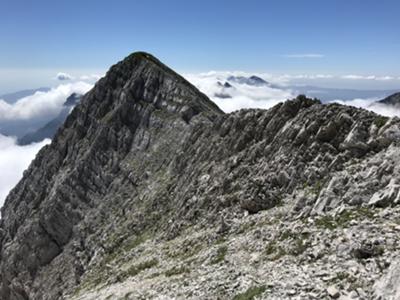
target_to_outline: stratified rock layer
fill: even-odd
[[[2,210],[1,230],[1,299],[61,299],[65,298],[100,299],[115,296],[118,288],[107,294],[105,288],[139,278],[119,291],[127,292],[126,297],[135,292],[146,298],[155,298],[158,290],[170,297],[202,299],[216,297],[229,299],[245,288],[240,284],[234,287],[235,277],[224,271],[219,280],[226,290],[198,284],[234,253],[247,231],[232,230],[232,221],[243,225],[250,221],[260,224],[259,235],[263,242],[249,245],[252,254],[264,253],[265,264],[259,261],[258,271],[268,266],[284,272],[285,266],[278,266],[279,258],[308,256],[303,246],[324,253],[314,243],[304,243],[281,231],[300,221],[315,221],[329,228],[348,224],[330,216],[361,207],[369,211],[390,207],[399,201],[400,169],[396,163],[400,155],[398,144],[400,140],[399,120],[384,118],[368,111],[335,104],[323,105],[318,101],[301,96],[266,110],[243,110],[227,115],[192,85],[147,53],[135,53],[113,67],[82,100],[69,116],[51,144],[40,151],[20,182],[10,193]],[[371,259],[382,255],[381,246],[360,238],[360,245],[345,244],[341,255]],[[261,230],[269,225],[268,218],[281,220],[283,225],[272,236]],[[197,287],[195,291],[176,284],[173,277],[190,272],[189,286]],[[288,239],[296,244],[271,261],[271,255]],[[201,269],[208,260],[207,275],[192,273],[180,263]],[[176,247],[179,255],[171,254],[170,244],[174,241],[182,241]],[[285,295],[287,291],[282,287],[270,292],[277,297]],[[236,272],[244,268],[243,258],[238,256]],[[206,246],[210,249],[218,248],[211,258],[207,258]],[[202,243],[186,242],[197,234]],[[145,278],[146,270],[160,270]],[[168,279],[162,282],[157,279],[160,274]],[[263,285],[257,292],[268,293]],[[272,248],[268,248],[272,241],[279,242]],[[265,209],[271,211],[273,216],[264,214]],[[218,280],[207,277],[218,285]],[[396,254],[396,246],[390,250]]]

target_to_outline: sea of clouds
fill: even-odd
[[[218,83],[224,84],[230,76],[243,76],[248,77],[248,74],[241,72],[207,72],[209,73],[193,74],[187,74],[183,76],[204,93],[220,107],[223,111],[228,113],[237,110],[244,108],[259,108],[266,109],[272,107],[278,103],[294,97],[292,91],[283,89],[274,88],[273,85],[262,85],[256,86],[245,84],[231,83],[233,88],[222,88]],[[217,97],[218,94],[229,94],[232,98],[225,98]]]
[[[388,105],[381,103],[376,102],[383,99],[381,98],[370,98],[368,99],[355,99],[347,101],[340,100],[336,100],[332,101],[340,104],[352,106],[369,110],[381,115],[389,117],[400,117],[400,107],[398,106],[394,106]]]
[[[33,119],[39,118],[42,119],[49,119],[56,116],[61,111],[63,103],[65,102],[67,97],[74,93],[84,94],[91,89],[93,85],[79,80],[78,82],[62,84],[54,88],[47,92],[37,92],[34,94],[23,98],[14,103],[8,103],[0,98],[0,122],[9,121],[13,121]]]
[[[246,84],[240,84],[228,81],[230,76],[243,76],[248,77],[254,74],[239,72],[213,72],[197,74],[187,74],[183,76],[187,79],[204,93],[218,105],[224,111],[228,113],[243,108],[258,108],[267,109],[285,100],[295,98],[299,93],[294,85],[289,85],[292,81],[300,78],[303,80],[308,78],[310,83],[314,80],[331,78],[331,75],[300,75],[294,76],[285,75],[275,76],[268,74],[255,74],[270,84],[266,85],[253,86]],[[348,100],[337,99],[324,102],[334,102],[366,109],[389,117],[400,116],[400,108],[378,103],[376,101],[381,100],[387,96],[383,90],[382,96],[362,99],[360,98]],[[222,84],[228,82],[234,87],[226,89],[220,86],[218,82]],[[222,98],[216,96],[219,94],[225,94],[229,94],[231,98]],[[315,87],[310,86],[310,93],[314,92]],[[336,90],[327,89],[324,93],[329,93]],[[355,80],[352,76],[349,80]],[[376,80],[384,80],[378,77]],[[354,93],[354,89],[350,92]],[[341,78],[346,78],[342,75]]]
[[[268,82],[268,84],[254,85],[229,81],[229,76],[243,76],[247,77],[253,75],[242,72],[210,72],[198,74],[185,74],[184,77],[197,87],[218,105],[221,109],[227,113],[244,108],[257,108],[268,109],[278,103],[297,96],[297,92],[287,84],[292,79],[287,76],[274,76],[267,74],[255,74]],[[0,99],[0,124],[6,122],[21,122],[39,119],[48,121],[55,117],[61,110],[66,98],[73,93],[84,94],[92,88],[95,80],[100,77],[96,75],[82,76],[75,80],[73,76],[60,72],[56,77],[62,83],[47,92],[38,92],[33,95],[23,98],[12,104]],[[8,193],[22,177],[23,173],[40,149],[51,141],[47,140],[26,146],[20,146],[16,144],[16,138],[2,135],[0,133],[0,208]],[[389,117],[400,116],[400,109],[377,103],[381,98],[370,98],[368,99],[355,99],[347,101],[339,99],[331,101],[354,106],[364,108]],[[320,75],[309,79],[326,79],[329,77]],[[224,87],[225,82],[229,82],[232,87]]]
[[[50,140],[45,140],[41,142],[25,146],[17,146],[15,138],[0,135],[0,171],[1,169],[0,178],[0,207],[1,207],[9,191],[16,185],[23,175],[23,171],[27,168],[37,153],[42,147],[50,142]]]
[[[28,124],[38,120],[42,120],[48,122],[59,114],[67,97],[74,93],[84,94],[93,87],[92,83],[81,81],[60,84],[46,92],[37,92],[34,94],[23,98],[12,104],[0,99],[0,124],[5,124],[9,123],[16,124]],[[49,143],[51,140],[45,140],[39,143],[36,143],[25,146],[21,146],[16,143],[16,137],[0,135],[0,207],[1,207],[8,193],[22,177],[24,171],[35,157],[37,153],[44,145]]]

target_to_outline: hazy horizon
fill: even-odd
[[[135,51],[142,50],[152,53],[167,65],[181,73],[202,73],[212,71],[240,71],[248,73],[267,73],[279,77],[292,77],[292,83],[302,83],[327,87],[361,89],[395,89],[400,86],[400,70],[398,29],[400,25],[397,13],[400,9],[400,2],[392,0],[381,2],[374,1],[342,0],[327,2],[312,0],[298,2],[288,1],[231,1],[227,3],[209,0],[198,3],[184,0],[141,2],[121,0],[112,3],[92,0],[81,2],[76,0],[65,2],[44,1],[32,2],[18,0],[0,2],[0,8],[3,13],[0,23],[2,46],[0,58],[0,95],[22,89],[58,85],[54,77],[59,73],[65,73],[77,78],[94,74],[104,74],[110,66]]]

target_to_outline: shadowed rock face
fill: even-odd
[[[396,93],[384,99],[379,101],[379,103],[388,104],[386,105],[400,106],[400,93]]]
[[[281,205],[285,199],[293,203],[293,212],[305,216],[322,213],[343,205],[354,205],[352,193],[360,196],[359,203],[367,204],[375,192],[385,187],[385,182],[352,190],[356,185],[350,175],[346,178],[346,167],[353,158],[366,159],[378,154],[399,141],[398,119],[385,120],[371,112],[335,104],[323,105],[318,101],[301,96],[266,110],[243,110],[227,115],[188,82],[147,53],[133,54],[114,66],[81,101],[68,117],[51,144],[43,148],[7,199],[2,209],[1,232],[1,299],[63,299],[82,283],[82,278],[123,245],[125,240],[145,233],[165,241],[176,238],[185,229],[195,224],[212,229],[220,223],[219,214],[245,216],[244,211],[252,214]],[[319,191],[311,196],[301,194],[305,186],[317,186]],[[384,203],[390,205],[394,198]]]

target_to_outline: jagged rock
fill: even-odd
[[[341,149],[351,151],[353,155],[360,156],[368,152],[369,148],[366,142],[367,133],[365,128],[363,124],[357,123],[356,123],[342,144],[340,145]]]
[[[309,295],[311,285],[317,298],[326,297],[326,281],[344,281],[350,268],[360,263],[348,255],[338,255],[337,246],[353,240],[373,240],[384,234],[385,255],[396,252],[396,234],[387,223],[396,218],[364,211],[371,197],[389,184],[392,178],[400,178],[398,120],[394,118],[378,130],[374,123],[378,115],[361,109],[335,104],[326,105],[317,100],[301,96],[277,105],[268,110],[250,109],[225,114],[203,94],[184,79],[147,53],[135,53],[116,65],[84,96],[69,116],[50,144],[41,150],[21,180],[7,198],[2,211],[1,227],[0,296],[2,300],[36,299],[177,298],[197,299],[214,298],[229,299],[247,290],[278,299],[288,296],[285,291],[295,290],[300,297]],[[357,275],[356,282],[371,294],[369,274],[377,279],[381,273],[379,266],[372,260],[365,259],[366,267],[357,272],[369,280]],[[373,146],[369,142],[381,139],[387,142]],[[324,269],[334,270],[327,274],[318,275]],[[394,206],[392,214],[400,214]],[[371,211],[379,208],[368,206]]]
[[[249,196],[245,199],[241,201],[241,208],[245,209],[246,210],[250,213],[256,213],[262,210],[265,210],[273,207],[276,206],[279,201],[278,197],[272,193],[268,192],[265,192],[261,194],[256,194]]]
[[[380,246],[379,243],[376,243],[369,241],[365,242],[363,242],[359,245],[355,245],[351,251],[353,256],[358,259],[367,259],[375,256],[379,256],[383,254],[384,250],[381,244]]]
[[[384,207],[393,204],[398,204],[400,201],[400,185],[396,183],[398,182],[396,178],[392,178],[387,186],[382,190],[375,193],[371,198],[368,204],[371,205],[375,206]]]
[[[316,138],[321,141],[324,142],[328,142],[332,140],[336,136],[337,132],[337,127],[335,123],[336,122],[331,121],[325,126],[320,127],[319,131],[317,133]]]
[[[340,291],[336,288],[338,287],[333,286],[329,286],[327,289],[327,292],[330,297],[334,299],[336,299],[340,297]]]
[[[400,261],[396,259],[391,265],[386,274],[378,281],[374,284],[375,295],[381,299],[390,300],[395,300],[400,298]]]
[[[221,220],[220,225],[217,231],[217,233],[222,234],[226,233],[227,232],[230,230],[230,226],[228,225],[223,217],[221,217]]]

